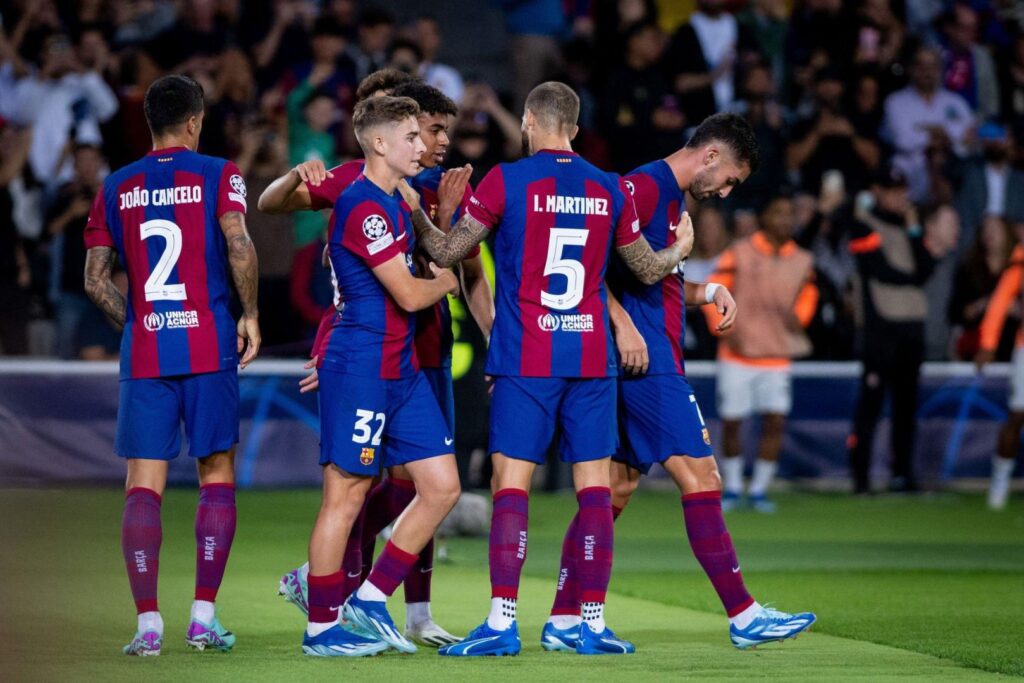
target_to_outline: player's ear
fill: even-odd
[[[709,145],[706,149],[703,162],[705,166],[710,166],[715,164],[720,157],[720,151],[715,145]]]
[[[574,140],[577,135],[579,131],[579,129],[578,125],[574,125],[571,131],[570,130],[569,139],[570,141]]]
[[[375,135],[372,140],[372,144],[374,151],[378,154],[382,156],[386,156],[386,144],[383,136],[379,135]]]

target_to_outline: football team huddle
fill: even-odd
[[[334,306],[322,319],[302,391],[319,391],[322,502],[310,536],[308,562],[282,576],[279,591],[308,616],[301,649],[309,656],[368,656],[392,649],[411,654],[424,645],[452,657],[519,654],[522,646],[515,611],[526,552],[530,482],[558,434],[558,456],[571,466],[578,508],[565,533],[553,605],[539,636],[542,649],[586,654],[631,654],[637,648],[606,626],[604,609],[613,556],[614,521],[626,507],[642,475],[658,463],[678,486],[689,545],[724,605],[732,644],[742,649],[794,637],[815,623],[813,613],[785,613],[762,605],[748,593],[722,513],[721,482],[706,427],[683,365],[685,307],[713,305],[721,316],[718,331],[729,329],[739,312],[726,286],[684,280],[683,265],[695,238],[684,200],[724,197],[758,167],[758,149],[751,126],[735,114],[716,114],[701,123],[683,147],[624,176],[602,171],[571,151],[580,107],[577,93],[561,82],[540,83],[528,96],[522,117],[525,158],[493,167],[474,189],[469,184],[472,167],[442,168],[456,105],[440,91],[402,72],[384,70],[369,75],[359,87],[352,126],[365,157],[328,169],[319,160],[302,163],[266,187],[257,208],[273,214],[331,209],[324,263],[334,284]],[[128,655],[159,655],[164,628],[157,601],[162,499],[170,461],[180,453],[182,420],[201,483],[196,522],[196,585],[186,643],[197,649],[230,650],[237,639],[217,618],[215,603],[236,528],[234,454],[239,432],[238,368],[248,367],[260,349],[257,254],[245,228],[246,184],[233,162],[196,153],[203,121],[203,91],[194,80],[174,74],[155,81],[144,98],[154,151],[108,176],[95,200],[86,231],[86,291],[123,331],[116,451],[128,464],[121,544],[139,619]],[[489,426],[493,504],[489,539],[490,613],[466,638],[455,637],[435,622],[430,607],[435,532],[460,497],[460,484],[453,446],[456,419],[451,376],[452,327],[448,295],[461,296],[490,344],[485,371],[492,381]],[[385,605],[400,584],[405,584],[405,629],[397,628]],[[495,261],[494,293],[482,270],[479,243],[489,238]],[[129,276],[126,296],[112,283],[112,267],[118,259]],[[377,534],[393,523],[391,535],[374,562]],[[242,317],[231,315],[232,287],[237,293]]]

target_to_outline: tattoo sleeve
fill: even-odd
[[[419,242],[433,261],[442,267],[450,267],[462,260],[476,244],[483,240],[487,230],[486,226],[465,213],[456,225],[447,234],[436,227],[421,208],[412,213],[412,219]]]
[[[113,283],[111,275],[116,256],[114,248],[102,246],[89,248],[86,257],[84,290],[89,297],[115,324],[119,330],[123,328],[126,320],[126,299]]]
[[[650,246],[646,239],[642,236],[630,245],[616,249],[627,266],[644,285],[654,284],[670,274],[676,267],[683,257],[681,243],[677,243],[656,252]]]
[[[225,214],[219,219],[227,247],[230,268],[245,317],[258,317],[257,297],[258,285],[258,261],[254,245],[246,230],[243,213],[233,211]]]

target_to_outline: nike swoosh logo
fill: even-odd
[[[737,566],[733,568],[732,569],[732,573],[739,573],[741,567]]]
[[[444,441],[445,441],[445,445],[452,445],[453,443],[453,439],[449,438],[445,438]]]
[[[424,574],[432,572],[432,567],[428,567],[430,568],[425,568],[420,570],[420,574]]]
[[[405,232],[404,231],[401,235],[396,238],[396,241],[399,241],[403,239],[407,236],[407,233]]]
[[[355,578],[361,576],[361,572],[355,572],[353,573],[347,573],[348,578]]]
[[[331,607],[328,609],[332,612],[338,612],[340,606],[334,606],[336,607]]]

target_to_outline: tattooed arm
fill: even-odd
[[[459,262],[470,252],[473,247],[483,240],[487,232],[486,226],[465,213],[447,235],[435,226],[420,207],[411,214],[419,243],[436,263],[443,268],[450,267]]]
[[[694,237],[692,224],[688,212],[683,212],[679,224],[674,227],[676,241],[664,249],[655,252],[645,238],[641,237],[627,246],[617,248],[618,253],[629,268],[644,285],[654,284],[670,274],[682,259],[687,257],[692,249]]]
[[[114,284],[111,278],[112,269],[116,256],[113,247],[97,246],[88,249],[86,257],[84,290],[88,296],[115,324],[119,330],[123,328],[126,320],[126,299]]]
[[[237,347],[239,353],[245,352],[240,361],[241,368],[245,368],[257,355],[261,341],[261,336],[258,321],[257,291],[258,287],[258,263],[256,251],[245,227],[244,215],[238,211],[229,211],[220,217],[220,224],[227,247],[231,272],[242,307],[243,314],[237,325],[236,331],[238,336]]]

